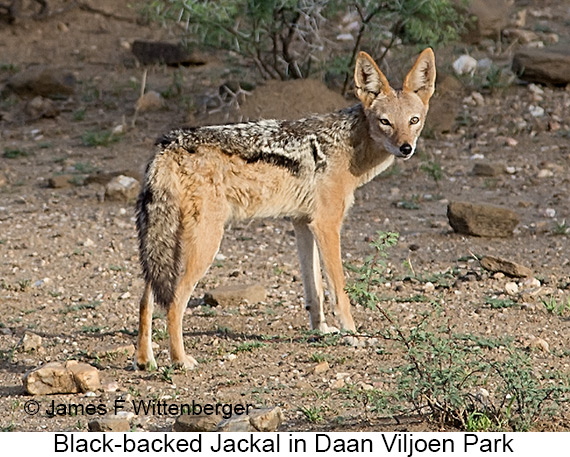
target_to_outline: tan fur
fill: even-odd
[[[419,57],[405,80],[403,91],[393,90],[371,57],[364,53],[359,54],[355,70],[355,87],[361,104],[335,113],[293,121],[265,121],[190,129],[174,130],[161,139],[156,153],[148,165],[144,185],[137,205],[137,226],[139,234],[141,261],[147,283],[141,300],[138,345],[135,365],[140,368],[157,367],[151,348],[152,311],[155,302],[167,308],[171,363],[191,368],[196,365],[195,359],[185,354],[182,333],[184,309],[197,281],[204,275],[219,249],[225,226],[229,221],[265,217],[290,217],[294,225],[303,278],[306,307],[309,312],[311,328],[324,332],[337,330],[326,323],[323,308],[324,294],[320,265],[322,261],[330,289],[333,310],[343,330],[356,331],[350,310],[341,259],[340,232],[344,216],[352,204],[355,189],[369,181],[393,163],[395,157],[411,158],[424,121],[435,80],[434,53],[428,48]]]

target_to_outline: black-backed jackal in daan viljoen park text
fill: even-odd
[[[392,164],[396,157],[407,159],[413,155],[428,109],[429,100],[433,93],[436,73],[433,51],[428,48],[422,52],[406,77],[401,90],[392,89],[384,75],[370,56],[362,51],[358,56],[354,74],[355,92],[361,103],[331,114],[317,115],[294,121],[271,120],[173,130],[158,141],[155,154],[147,166],[144,185],[137,204],[137,224],[140,246],[140,256],[146,284],[140,304],[140,320],[135,365],[139,368],[156,368],[151,343],[152,310],[155,302],[166,309],[171,363],[187,368],[196,366],[196,359],[185,354],[182,329],[184,310],[197,282],[205,273],[219,249],[225,226],[229,221],[265,217],[289,217],[293,222],[303,278],[306,309],[309,313],[311,328],[323,332],[336,330],[325,322],[323,307],[324,296],[320,264],[321,259],[327,276],[333,310],[343,331],[355,331],[341,260],[340,233],[344,216],[352,203],[355,189],[369,181]]]

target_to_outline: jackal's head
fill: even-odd
[[[420,55],[405,79],[401,90],[392,89],[384,75],[370,56],[364,52],[360,52],[356,62],[354,79],[357,97],[361,100],[369,125],[370,134],[373,140],[381,145],[389,152],[397,157],[407,159],[411,157],[415,151],[417,141],[423,127],[429,104],[430,99],[434,91],[436,73],[434,52],[428,47]]]

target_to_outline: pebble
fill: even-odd
[[[464,54],[459,57],[453,62],[452,66],[456,74],[461,75],[467,75],[465,74],[473,75],[476,69],[478,64],[477,60],[472,57],[468,55]]]
[[[508,295],[513,296],[519,293],[519,288],[516,282],[514,282],[510,281],[505,284],[505,291]]]
[[[544,115],[546,113],[545,112],[544,108],[540,107],[541,106],[530,105],[528,109],[530,113],[533,117],[540,117]]]

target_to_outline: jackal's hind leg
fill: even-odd
[[[154,300],[150,285],[147,282],[140,302],[139,311],[139,327],[137,343],[137,350],[134,363],[134,369],[151,370],[155,370],[157,366],[153,353],[152,346],[152,317]]]
[[[183,318],[187,303],[197,283],[206,272],[213,261],[219,248],[223,233],[223,224],[210,224],[204,221],[200,226],[193,229],[191,233],[183,234],[184,240],[185,270],[176,290],[174,302],[169,306],[167,314],[167,321],[170,340],[170,356],[172,364],[187,369],[193,369],[199,364],[195,359],[185,353],[183,339]]]
[[[303,280],[305,300],[305,306],[309,314],[311,329],[325,333],[338,332],[338,328],[327,325],[323,308],[324,296],[318,248],[312,232],[305,221],[293,221],[296,236],[298,253],[300,261]]]

